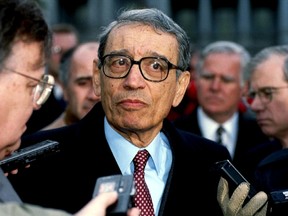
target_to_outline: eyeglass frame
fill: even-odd
[[[256,91],[250,91],[249,94],[249,99],[250,97],[253,101],[255,98],[257,94],[260,100],[262,104],[266,105],[272,102],[273,98],[273,94],[278,90],[288,88],[288,86],[284,86],[280,87],[264,87],[260,88]],[[264,100],[267,99],[266,103],[265,101],[263,103],[263,97],[264,99]]]
[[[53,76],[49,74],[43,74],[42,78],[40,79],[38,79],[23,73],[10,68],[5,67],[7,66],[2,66],[1,68],[3,69],[19,75],[21,76],[35,81],[38,82],[36,86],[34,87],[33,98],[33,104],[34,102],[37,106],[41,106],[42,105],[46,102],[50,95],[54,86],[55,82],[55,80]],[[38,99],[35,101],[37,89],[38,88],[40,87],[39,83],[46,85]],[[48,81],[49,79],[51,83],[44,81],[45,76],[46,77],[48,77]],[[46,95],[44,95],[44,99],[42,96],[44,92],[46,92]],[[47,92],[44,90],[50,90]],[[47,88],[48,87],[50,88]]]
[[[57,45],[54,46],[53,45],[51,49],[52,53],[53,54],[63,54],[63,48],[61,46]]]
[[[104,55],[101,59],[100,57],[100,62],[101,64],[99,66],[100,68],[103,67],[103,71],[104,75],[110,78],[115,79],[121,79],[127,77],[131,69],[134,64],[138,65],[140,71],[143,78],[151,82],[160,82],[164,81],[168,77],[170,70],[170,69],[174,69],[184,71],[184,69],[180,68],[181,67],[175,65],[172,63],[167,59],[163,57],[151,56],[144,57],[137,61],[132,58],[129,56],[121,54],[106,54],[108,55]],[[167,63],[167,73],[166,77],[160,80],[152,80],[145,77],[141,68],[141,62],[146,59],[159,59]],[[104,69],[105,65],[104,63],[106,58],[113,56],[111,57],[115,56],[124,57],[130,60],[131,64],[128,70],[124,73],[125,75],[118,77],[113,77],[106,74]]]

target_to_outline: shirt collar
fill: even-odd
[[[204,137],[208,138],[209,139],[214,140],[215,131],[216,131],[220,124],[215,121],[208,116],[203,110],[202,107],[198,107],[197,114],[199,125],[199,126]],[[235,135],[237,134],[238,128],[238,124],[237,124],[239,116],[238,112],[235,112],[232,117],[222,124],[223,128],[224,128],[226,133],[233,137],[235,140]]]
[[[117,162],[122,174],[131,174],[132,172],[131,167],[131,163],[133,159],[137,153],[141,149],[137,147],[127,140],[116,131],[112,128],[105,117],[104,121],[104,125],[105,135],[109,146]],[[155,168],[157,173],[160,172],[163,148],[170,148],[169,143],[168,145],[168,140],[162,132],[158,134],[146,148],[142,148],[148,150],[152,159],[152,164]]]

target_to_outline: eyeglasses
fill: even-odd
[[[57,45],[56,45],[52,47],[52,54],[62,54],[63,52],[63,50],[61,46]]]
[[[262,103],[262,104],[266,105],[270,103],[271,102],[273,98],[273,94],[278,90],[288,88],[288,86],[284,86],[282,87],[267,87],[261,88],[257,91],[250,91],[249,96],[252,100],[253,101],[257,95]]]
[[[106,76],[110,78],[117,79],[125,78],[129,73],[133,65],[137,64],[144,79],[153,82],[160,82],[165,80],[168,76],[170,69],[178,69],[182,71],[184,70],[173,64],[166,59],[161,57],[146,57],[142,58],[138,61],[133,60],[131,57],[123,55],[113,54],[109,54],[100,59],[103,66],[103,72]]]
[[[52,90],[54,86],[55,81],[53,76],[52,75],[44,74],[41,80],[35,78],[27,75],[20,72],[15,71],[15,70],[4,67],[2,67],[6,70],[13,73],[20,75],[24,77],[38,82],[33,91],[34,95],[33,99],[33,103],[39,106],[43,105],[46,101],[50,95]]]

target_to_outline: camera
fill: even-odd
[[[24,167],[29,164],[37,160],[48,156],[56,153],[60,152],[60,146],[59,142],[50,140],[46,140],[29,146],[18,150],[13,153],[9,156],[0,161],[0,165],[4,173],[9,172],[15,169],[19,169]]]
[[[270,192],[269,197],[269,207],[270,211],[268,215],[274,216],[279,215],[283,215],[284,212],[288,212],[288,189],[284,189],[286,190],[279,190]]]
[[[112,205],[108,207],[107,211],[107,215],[126,215],[128,209],[133,207],[134,205],[133,199],[135,193],[135,189],[134,184],[133,175],[110,175],[112,176],[107,176],[101,177],[97,179],[95,188],[93,193],[93,197],[97,196],[99,194],[107,192],[116,191],[118,192],[118,200]]]
[[[226,179],[229,185],[229,188],[230,196],[240,183],[241,184],[242,182],[246,182],[250,184],[240,172],[239,172],[229,160],[225,160],[217,162],[216,163],[214,169],[223,177]],[[257,192],[253,186],[251,185],[250,185],[250,189],[246,199],[244,203],[247,203]]]

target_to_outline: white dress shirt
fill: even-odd
[[[172,154],[170,146],[167,138],[161,131],[153,140],[145,149],[149,152],[151,156],[149,159],[145,168],[145,180],[150,192],[152,199],[155,215],[157,216],[159,211],[160,203],[168,176],[171,167],[172,161]],[[106,138],[112,152],[123,175],[128,175],[134,173],[134,168],[133,159],[137,153],[140,149],[130,142],[123,137],[111,127],[105,117],[104,123],[105,133]]]
[[[224,129],[224,131],[222,134],[222,143],[228,150],[232,158],[234,157],[235,150],[236,146],[238,130],[238,125],[239,115],[237,111],[236,113],[234,113],[232,117],[222,124],[221,124]],[[216,141],[217,137],[217,133],[216,132],[220,124],[215,121],[205,114],[202,108],[198,107],[197,113],[198,121],[201,132],[203,136],[204,137],[211,140]]]

